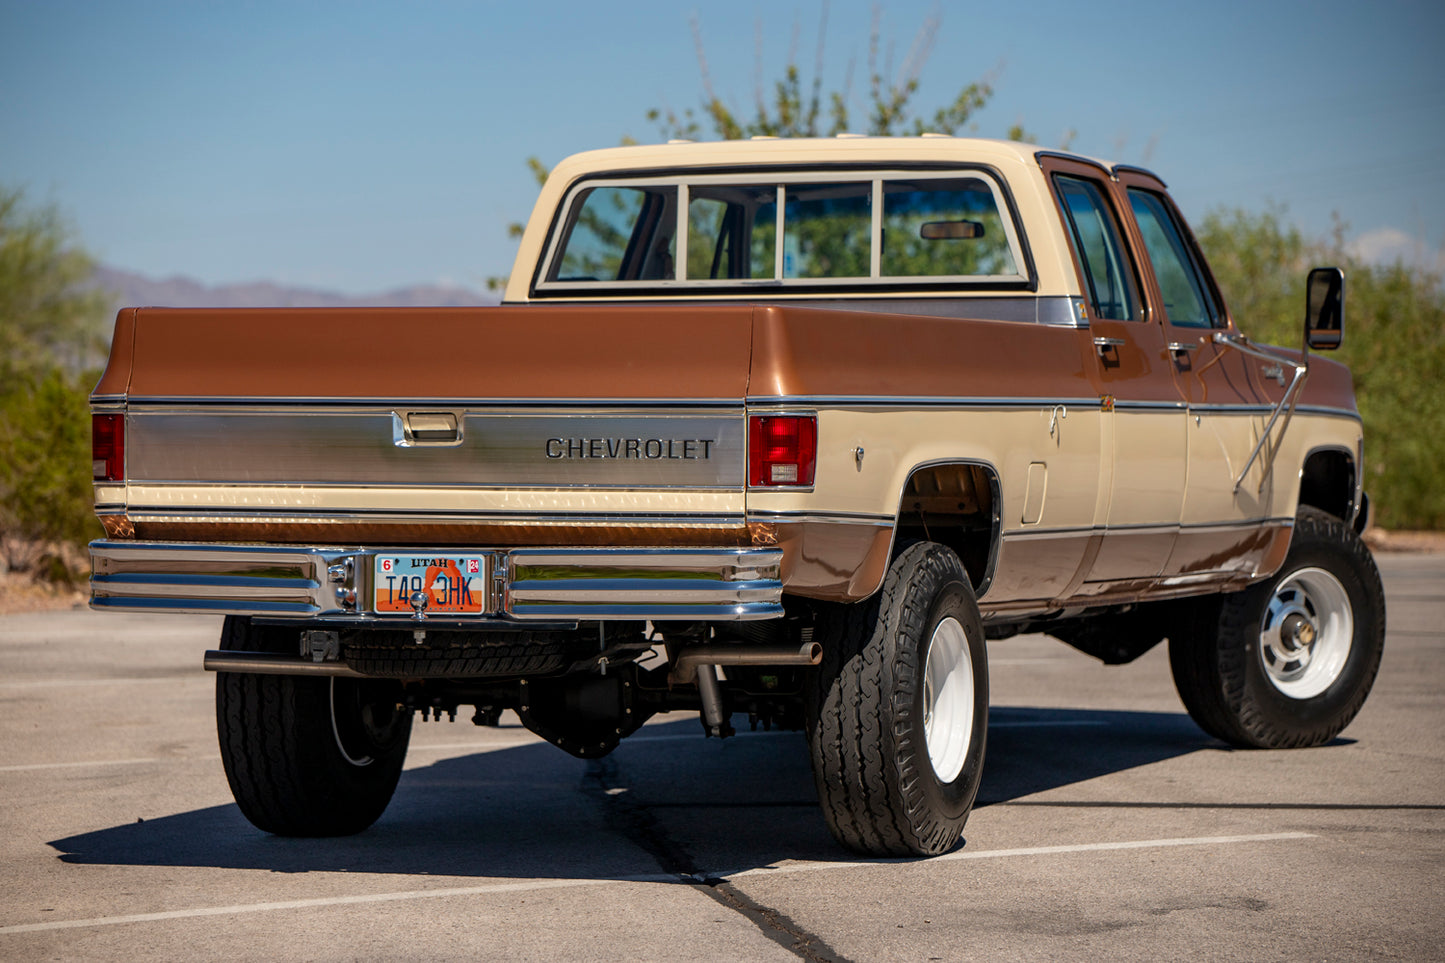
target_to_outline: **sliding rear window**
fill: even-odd
[[[894,287],[918,284],[1015,288],[1029,283],[1019,233],[997,181],[985,171],[941,172],[855,172],[606,179],[584,181],[570,191],[548,244],[537,290],[538,295],[590,296],[647,291],[790,289]]]

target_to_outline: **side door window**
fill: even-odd
[[[1076,259],[1083,273],[1093,317],[1110,320],[1138,320],[1139,311],[1133,278],[1125,258],[1113,215],[1099,187],[1086,179],[1059,174],[1053,177],[1067,224],[1069,241]]]
[[[1132,187],[1127,191],[1130,203],[1163,300],[1163,305],[1169,324],[1178,327],[1210,328],[1222,326],[1222,311],[1205,281],[1177,222],[1163,198],[1152,192]]]

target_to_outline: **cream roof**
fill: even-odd
[[[766,138],[710,142],[686,142],[618,147],[582,152],[566,158],[553,169],[539,197],[520,244],[517,259],[503,299],[509,302],[527,301],[535,263],[540,259],[554,212],[568,190],[579,178],[606,172],[684,170],[721,167],[860,163],[883,167],[919,163],[985,164],[999,171],[1006,180],[1018,209],[1039,277],[1039,294],[1078,294],[1078,284],[1067,249],[1063,246],[1059,220],[1035,156],[1044,150],[1035,145],[1012,141],[932,135],[917,137],[882,137],[846,135],[832,138]],[[1108,168],[1109,163],[1080,155],[1069,155]]]

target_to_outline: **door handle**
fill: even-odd
[[[1170,355],[1177,358],[1182,355],[1186,355],[1194,351],[1198,350],[1200,346],[1200,342],[1169,342],[1166,347]]]
[[[1126,343],[1125,339],[1099,336],[1092,339],[1094,345],[1100,356],[1105,355],[1112,348],[1118,348]]]

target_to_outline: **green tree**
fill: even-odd
[[[87,287],[93,262],[72,242],[55,208],[26,209],[21,191],[0,189],[0,540],[13,567],[25,567],[52,542],[82,543],[100,531],[91,511],[88,387],[95,374],[84,370],[102,355],[104,343],[100,331],[106,300],[103,294]]]
[[[944,105],[927,112],[918,107],[919,79],[941,25],[941,15],[932,13],[922,24],[898,69],[892,67],[891,45],[884,40],[880,9],[874,9],[867,58],[868,89],[861,120],[853,103],[850,64],[841,87],[825,91],[823,77],[827,7],[825,3],[820,17],[814,69],[806,87],[796,53],[799,29],[795,24],[792,44],[781,77],[765,87],[759,78],[750,114],[727,104],[715,91],[697,16],[691,22],[703,91],[701,107],[677,110],[655,106],[644,113],[664,139],[741,139],[754,136],[815,137],[851,132],[882,136],[929,133],[954,134],[970,129],[974,116],[987,105],[993,93],[992,78],[987,75],[958,89]],[[549,168],[536,157],[529,157],[527,166],[540,187],[546,180]],[[1033,142],[1034,138],[1017,124],[1007,129],[1008,138]],[[520,238],[526,225],[514,222],[507,227],[510,238]],[[507,277],[488,278],[488,289],[498,290],[506,286]],[[757,76],[762,77],[761,39],[756,56]],[[636,143],[629,137],[623,137],[622,144]]]
[[[698,18],[694,15],[691,24],[705,95],[700,109],[684,108],[680,114],[669,108],[652,108],[645,115],[668,138],[697,139],[709,135],[726,140],[756,136],[815,137],[851,132],[882,136],[933,133],[952,134],[967,128],[973,115],[984,107],[994,92],[988,76],[960,88],[950,101],[927,116],[918,116],[915,101],[922,69],[928,61],[941,24],[941,15],[931,14],[920,27],[899,69],[892,70],[891,55],[885,55],[880,8],[874,9],[867,60],[868,88],[865,117],[861,122],[853,112],[850,78],[841,88],[824,93],[822,77],[827,13],[825,5],[820,18],[814,70],[806,91],[796,55],[798,29],[795,25],[792,47],[781,77],[766,92],[760,81],[755,87],[752,116],[746,116],[717,95],[712,83]],[[758,71],[761,76],[761,45],[759,41]],[[1018,140],[1027,136],[1018,127]],[[846,75],[851,78],[851,63]]]
[[[1343,224],[1331,240],[1306,241],[1277,209],[1255,214],[1236,209],[1210,211],[1197,234],[1237,324],[1254,340],[1297,348],[1302,338],[1305,275],[1312,264],[1336,264],[1347,271],[1346,338],[1337,358],[1350,366],[1366,436],[1366,482],[1380,527],[1445,529],[1445,490],[1438,481],[1445,472],[1445,441],[1438,429],[1445,421],[1445,397],[1437,388],[1445,365],[1445,292],[1440,275],[1408,264],[1372,265],[1350,255],[1343,242]]]
[[[0,188],[0,377],[11,378],[62,364],[74,371],[94,363],[104,343],[100,321],[106,305],[105,295],[87,286],[93,269],[91,258],[71,243],[68,231],[54,207],[26,208],[22,191]]]

